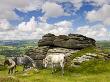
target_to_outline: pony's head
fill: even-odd
[[[10,66],[8,65],[11,65],[8,59],[7,58],[4,62],[4,66],[6,65]]]
[[[36,63],[34,62],[32,62],[32,65],[35,69],[36,67]]]
[[[43,60],[43,64],[45,68],[46,68],[48,64],[48,60],[46,58],[44,59]]]

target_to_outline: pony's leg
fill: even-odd
[[[25,64],[23,67],[23,71],[25,71]]]
[[[14,68],[14,73],[16,73],[16,64]]]
[[[16,68],[15,65],[12,69],[12,73],[15,73]]]
[[[11,68],[11,74],[13,74],[13,68]]]
[[[24,72],[26,70],[28,66],[26,65],[24,65],[23,70]]]
[[[52,75],[54,72],[54,64],[53,63],[51,64],[52,68]]]
[[[62,75],[64,75],[64,65],[62,68]]]
[[[54,67],[53,66],[55,73],[57,71],[55,67],[56,65],[55,64],[53,65]]]
[[[62,70],[62,75],[64,75],[64,63],[60,63]]]
[[[9,75],[11,70],[9,68],[8,73]]]

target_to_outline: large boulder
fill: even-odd
[[[49,48],[48,46],[42,46],[44,47],[31,48],[26,51],[25,55],[27,55],[31,57],[36,63],[36,66],[40,68],[43,66],[43,60],[46,56],[47,52]]]
[[[49,34],[51,33],[47,34],[42,37],[44,39],[39,40],[38,45],[41,46],[53,46],[53,42],[55,39],[55,35],[53,34]]]
[[[68,56],[72,54],[77,52],[78,51],[80,50],[67,49],[65,48],[52,48],[50,49],[49,49],[46,55],[50,55],[51,53],[51,55],[58,54],[59,56],[60,53],[66,55],[64,56]]]
[[[44,35],[40,41],[39,39],[38,46],[44,46],[59,47],[63,48],[76,49],[81,49],[92,46],[95,46],[95,40],[91,38],[89,38],[85,36],[79,34],[75,34],[63,35],[56,36],[53,34],[49,34],[51,33]]]

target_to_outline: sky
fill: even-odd
[[[0,0],[0,40],[23,40],[40,39],[43,35],[48,33],[52,33],[56,35],[66,35],[71,33],[74,34],[81,34],[88,37],[93,38],[96,40],[110,40],[110,0],[21,0]]]

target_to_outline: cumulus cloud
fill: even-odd
[[[89,21],[93,22],[100,21],[106,25],[110,25],[110,21],[109,23],[110,19],[110,13],[109,15],[110,9],[110,5],[104,4],[106,5],[102,5],[104,6],[102,7],[98,10],[93,10],[88,12],[86,17]]]
[[[44,13],[45,11],[45,16],[49,17],[53,16],[57,16],[64,15],[64,11],[62,7],[60,5],[56,4],[55,0],[54,2],[52,2],[47,0],[47,2],[44,0],[22,0],[24,1],[16,0],[0,0],[0,19],[6,19],[10,20],[15,19],[20,17],[15,13],[15,11],[13,10],[17,9],[23,12],[26,12],[35,10],[42,9],[43,11]],[[57,11],[57,12],[54,11],[58,10]]]
[[[53,24],[55,25],[44,23],[39,23],[38,27],[39,26],[37,29],[37,32],[43,33],[41,34],[43,35],[47,33],[52,33],[56,35],[64,34],[68,34],[72,32],[73,31],[72,27],[72,23],[68,21],[62,21],[58,23]]]
[[[43,11],[44,13],[45,11],[45,17],[54,17],[62,15],[66,14],[65,13],[62,7],[55,2],[57,1],[52,2],[48,0],[47,1],[47,2],[44,0],[22,0],[24,1],[16,0],[0,0],[0,19],[6,19],[11,20],[15,19],[13,20],[21,18],[16,14],[14,10],[17,9],[23,12],[26,12],[35,10],[42,9]],[[56,11],[58,12],[55,12]]]
[[[41,23],[43,22],[38,23],[36,28],[36,32],[34,32],[34,34],[37,33],[39,37],[39,34],[41,36],[48,33],[52,33],[56,35],[67,34],[71,33],[73,30],[72,26],[72,22],[68,21],[62,21],[57,23],[56,23],[52,25],[53,24],[43,23],[45,22]]]
[[[63,21],[53,24],[49,24],[45,22],[40,22],[38,24],[35,20],[35,17],[33,17],[27,22],[23,22],[19,24],[16,28],[17,29],[14,29],[2,31],[0,33],[0,39],[3,40],[16,40],[31,39],[37,39],[41,38],[44,34],[51,33],[55,34],[56,35],[64,34],[68,34],[72,32],[73,31],[72,26],[72,22],[68,21]],[[1,28],[0,29],[5,26],[6,28],[7,29],[11,28],[9,23],[7,20],[7,26],[6,24],[2,24]],[[4,23],[6,23],[5,21]]]
[[[107,29],[104,25],[100,24],[96,24],[98,25],[90,26],[88,25],[80,27],[77,28],[76,33],[82,34],[89,37],[93,38],[97,40],[109,40],[110,38],[109,39],[110,35]]]
[[[52,2],[46,2],[42,7],[42,12],[45,13],[43,17],[41,18],[45,21],[47,18],[52,17],[56,17],[66,15],[70,15],[66,13],[65,14],[64,10],[61,5],[56,4],[58,3]]]
[[[16,9],[21,10],[19,11],[25,12],[32,11],[37,9],[41,9],[41,7],[44,2],[44,0],[21,0],[23,1],[17,0],[0,0],[0,19],[6,19],[10,20],[14,19],[18,19],[20,17],[13,11]]]
[[[110,0],[49,0],[47,1],[56,2],[60,2],[58,3],[65,2],[71,2],[75,8],[75,10],[78,10],[82,7],[83,3],[83,2],[87,2],[95,6],[101,6],[105,4],[109,4],[110,2]]]
[[[97,6],[101,6],[105,4],[109,4],[110,2],[109,0],[86,0],[86,2],[92,2],[93,5]]]
[[[26,32],[32,32],[36,30],[36,24],[37,26],[35,19],[35,17],[32,17],[29,22],[23,22],[18,25],[18,30]]]
[[[101,25],[87,26],[89,25],[80,27],[77,29],[77,33],[80,33],[86,35],[86,36],[98,39],[107,39],[109,35],[109,33],[105,27],[106,26],[110,26],[110,22],[109,24],[110,18],[110,13],[109,15],[110,9],[110,1],[108,0],[21,0],[23,1],[17,0],[0,0],[0,39],[8,40],[10,39],[14,40],[19,39],[35,39],[39,38],[43,35],[47,33],[53,33],[57,35],[62,34],[67,34],[73,32],[72,25],[71,21],[63,21],[53,24],[54,25],[46,23],[45,20],[50,17],[56,17],[64,15],[68,15],[64,10],[62,6],[58,3],[67,2],[71,2],[75,8],[75,10],[79,10],[82,6],[84,1],[85,2],[89,2],[89,3],[94,5],[95,6],[99,6],[101,7],[97,10],[93,10],[88,12],[86,17],[89,21],[93,22],[100,21],[105,25],[99,24]],[[14,9],[18,9],[19,11],[26,12],[35,10],[40,9],[42,9],[42,12],[44,12],[44,16],[41,17],[41,20],[43,20],[43,22],[39,22],[39,23],[36,22],[34,17],[33,17],[27,22],[23,22],[16,26],[16,30],[15,28],[14,30],[8,21],[9,20],[11,20],[21,18],[15,13]]]
[[[6,19],[10,20],[18,18],[17,19],[20,17],[13,11],[16,9],[17,9],[23,12],[34,11],[32,10],[42,9],[43,11],[44,13],[45,11],[45,16],[51,17],[52,16],[57,16],[64,15],[65,13],[62,7],[60,7],[62,6],[56,3],[69,2],[70,2],[74,5],[75,9],[75,10],[79,10],[82,6],[84,1],[85,2],[91,2],[95,4],[96,5],[100,5],[109,4],[110,2],[109,0],[21,0],[23,1],[17,0],[0,0],[0,19]]]
[[[0,31],[3,31],[11,29],[11,26],[9,22],[5,19],[1,19],[0,22]]]
[[[48,0],[48,1],[60,3],[65,2],[70,2],[74,5],[75,9],[75,10],[79,10],[82,5],[84,0]]]

